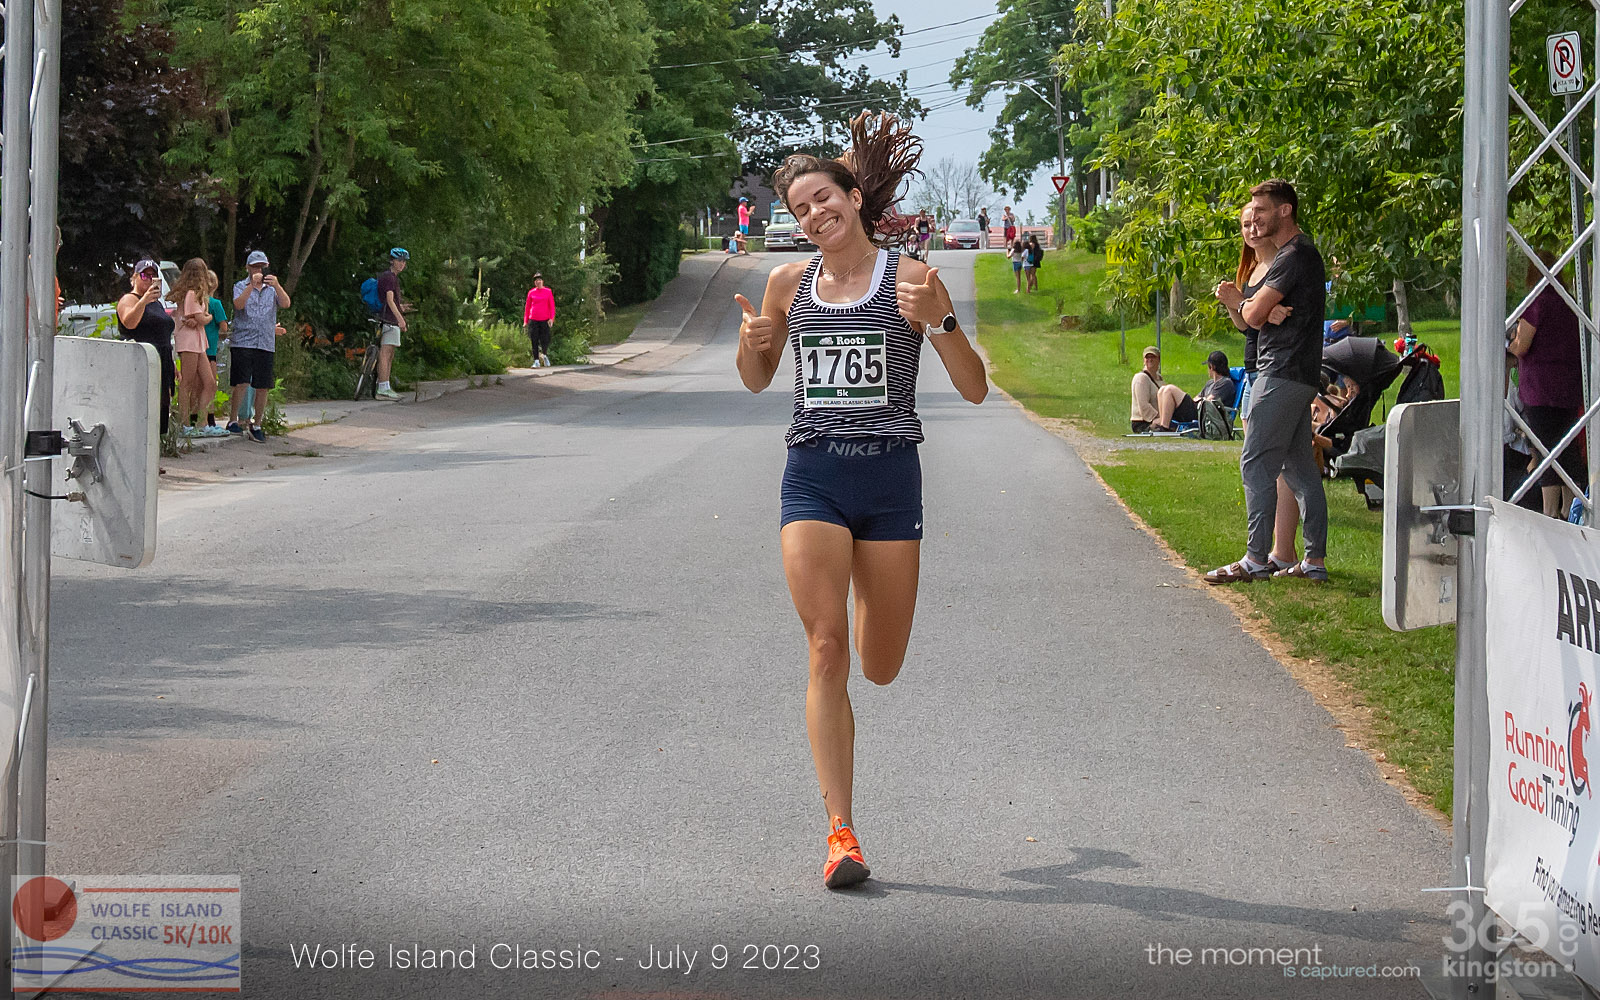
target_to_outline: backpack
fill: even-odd
[[[378,282],[376,277],[369,277],[360,284],[360,296],[370,313],[377,313],[381,311],[382,305],[378,295]]]
[[[1395,404],[1441,400],[1445,398],[1445,389],[1443,380],[1438,367],[1424,357],[1420,362],[1411,366],[1397,393]]]
[[[1200,438],[1210,440],[1231,440],[1233,436],[1233,428],[1219,404],[1210,398],[1200,401],[1198,413]]]

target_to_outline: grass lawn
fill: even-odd
[[[1083,313],[1096,300],[1103,259],[1072,250],[1047,255],[1037,294],[1014,295],[1009,263],[998,255],[980,255],[977,270],[979,333],[997,384],[1039,415],[1071,419],[1104,440],[1109,455],[1095,466],[1111,488],[1193,567],[1204,570],[1236,559],[1242,552],[1245,516],[1235,445],[1200,444],[1168,450],[1122,449],[1129,420],[1129,381],[1139,366],[1143,347],[1156,341],[1151,323],[1126,331],[1127,361],[1122,360],[1120,332],[1060,331],[1057,316]],[[1394,634],[1383,623],[1380,610],[1381,515],[1369,511],[1348,481],[1329,481],[1331,584],[1321,587],[1274,582],[1245,589],[1255,614],[1295,655],[1325,663],[1374,710],[1378,746],[1442,812],[1451,811],[1454,629],[1449,627]],[[1212,349],[1224,350],[1233,364],[1242,364],[1243,337],[1228,336],[1214,342],[1174,336],[1168,330],[1161,341],[1166,378],[1194,392],[1204,382],[1205,358]],[[1455,393],[1459,325],[1448,320],[1417,323],[1418,335],[1439,354],[1448,392]]]
[[[601,323],[597,326],[592,345],[596,347],[613,345],[627,340],[649,309],[652,303],[645,302],[623,307],[614,307],[607,309]]]

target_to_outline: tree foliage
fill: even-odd
[[[76,302],[106,301],[126,288],[126,267],[138,258],[170,246],[189,220],[195,192],[189,173],[169,166],[162,158],[173,130],[197,109],[201,97],[193,75],[170,65],[165,54],[172,50],[172,33],[161,23],[125,17],[121,0],[67,0],[63,13],[62,41],[59,220],[63,241],[57,267],[65,293]]]
[[[573,213],[581,200],[626,175],[632,159],[626,148],[626,109],[643,85],[648,49],[643,8],[636,0],[566,0],[559,4],[496,0],[459,5],[441,0],[404,0],[355,7],[330,0],[269,0],[242,6],[235,0],[174,0],[172,8],[178,39],[177,60],[205,75],[214,111],[180,130],[171,159],[202,171],[224,205],[251,216],[250,244],[275,251],[291,292],[320,244],[331,243],[341,222],[365,223],[382,244],[460,233],[466,207],[491,197],[501,202],[511,228],[525,227],[552,210]]]
[[[882,47],[898,57],[902,27],[898,17],[878,18],[870,0],[735,0],[733,15],[735,25],[750,29],[746,44],[728,54],[738,56],[749,89],[735,111],[742,125],[738,134],[747,169],[768,177],[787,155],[799,150],[837,156],[847,136],[844,123],[864,109],[882,110],[913,118],[922,114],[922,103],[907,95],[905,71],[888,78],[876,77],[863,66],[849,66],[850,57]]]
[[[739,162],[733,107],[753,94],[737,63],[703,58],[706,54],[735,53],[759,42],[763,33],[752,26],[735,27],[732,0],[645,0],[654,25],[654,54],[649,87],[640,93],[629,120],[636,138],[632,171],[627,183],[610,193],[608,204],[598,212],[608,253],[618,266],[607,292],[619,306],[652,299],[677,272],[681,247],[680,220],[687,211],[725,197]]]
[[[999,0],[1000,16],[987,27],[978,42],[952,64],[950,84],[967,89],[967,105],[979,108],[993,93],[1007,94],[990,134],[991,143],[979,162],[982,174],[993,186],[1024,194],[1039,166],[1057,161],[1059,149],[1055,106],[1056,53],[1078,36],[1078,19],[1074,0]],[[1068,85],[1060,94],[1064,129],[1083,124],[1083,101],[1076,89]],[[1070,170],[1082,197],[1082,161],[1092,147],[1080,141],[1067,147]]]
[[[1115,286],[1125,300],[1137,304],[1176,277],[1202,288],[1230,273],[1238,252],[1236,213],[1250,186],[1269,177],[1287,178],[1298,187],[1301,221],[1327,258],[1339,258],[1345,273],[1343,295],[1353,301],[1379,299],[1394,281],[1444,283],[1458,270],[1463,26],[1459,7],[1428,0],[1259,0],[1243,18],[1237,6],[1212,0],[1120,0],[1113,19],[1106,20],[1100,0],[1083,0],[1077,10],[1081,37],[1063,50],[1059,64],[1090,110],[1078,138],[1094,145],[1090,165],[1111,167],[1120,180],[1117,196],[1125,222],[1108,243],[1113,258],[1124,262]],[[1221,322],[1209,300],[1200,300],[1199,317]]]

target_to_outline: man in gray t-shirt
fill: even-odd
[[[1273,178],[1251,189],[1254,226],[1279,248],[1261,288],[1247,300],[1238,289],[1219,293],[1230,308],[1239,310],[1244,322],[1262,332],[1258,341],[1260,376],[1252,392],[1249,426],[1239,458],[1247,512],[1247,543],[1243,559],[1205,574],[1207,583],[1245,582],[1274,576],[1326,582],[1327,509],[1321,470],[1315,458],[1310,404],[1318,394],[1326,275],[1323,260],[1310,239],[1298,228],[1298,196],[1289,182]],[[1304,559],[1285,565],[1272,560],[1279,476],[1294,494],[1301,512]]]
[[[275,275],[268,273],[269,261],[265,252],[254,250],[246,258],[247,277],[235,283],[232,292],[234,312],[230,336],[230,355],[231,383],[229,432],[245,434],[255,442],[264,442],[266,438],[261,422],[266,410],[268,394],[275,384],[275,340],[278,328],[277,310],[290,307],[291,301]],[[240,427],[238,416],[245,392],[254,391],[250,427]]]

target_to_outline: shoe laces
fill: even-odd
[[[852,830],[849,826],[837,825],[828,837],[828,843],[830,850],[830,855],[836,856],[850,854],[860,857],[862,853],[859,843]]]

